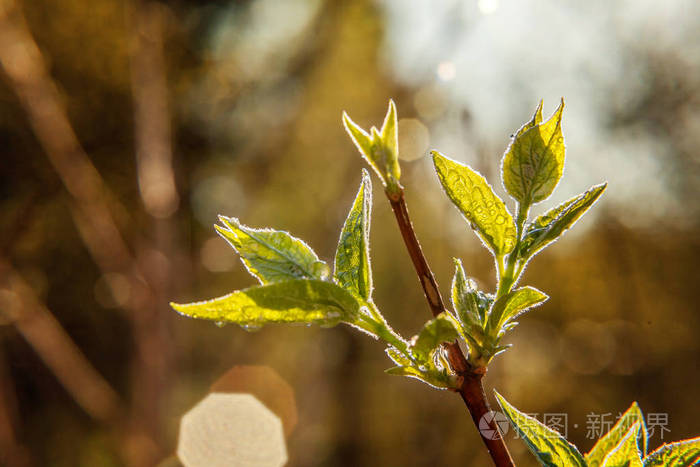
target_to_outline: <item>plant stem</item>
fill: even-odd
[[[503,260],[499,257],[499,278],[496,295],[497,299],[509,293],[514,285],[518,280],[522,271],[522,264],[518,264],[518,251],[522,240],[524,227],[529,211],[529,204],[519,204],[517,208],[516,225],[516,244],[512,252],[508,255],[505,267],[503,269]]]
[[[491,410],[482,385],[481,380],[486,370],[484,367],[476,368],[470,365],[456,341],[445,345],[451,367],[460,378],[461,382],[460,387],[455,391],[460,394],[468,409],[477,429],[480,423],[488,422],[491,433],[500,433],[494,440],[483,436],[480,431],[481,437],[491,456],[496,467],[515,467],[498,428],[493,420],[481,419]],[[403,239],[421,284],[432,313],[435,317],[445,310],[444,302],[439,291],[438,285],[423,253],[412,225],[405,200],[403,188],[399,186],[399,189],[386,192],[397,221]]]
[[[506,466],[514,467],[514,463],[509,453],[497,424],[495,423],[494,417],[482,418],[491,411],[483,387],[482,382],[483,374],[472,373],[464,376],[464,381],[459,393],[467,406],[475,426],[479,429],[480,436],[491,456],[494,463],[497,467]],[[488,421],[488,429],[484,429],[483,424]]]

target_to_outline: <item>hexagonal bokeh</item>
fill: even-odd
[[[279,418],[264,405],[250,394],[235,394],[211,393],[182,417],[177,453],[185,467],[211,467],[235,465],[245,467],[274,467],[284,465],[288,459],[282,425]]]

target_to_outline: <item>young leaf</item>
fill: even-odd
[[[382,174],[378,167],[375,164],[372,157],[372,137],[366,132],[349,117],[346,112],[343,112],[343,122],[346,130],[360,153],[374,169],[378,174],[379,176],[383,178]]]
[[[633,426],[629,429],[616,447],[606,455],[600,467],[643,467],[643,463],[640,451],[638,445],[638,440],[641,422],[635,422]]]
[[[390,100],[388,108],[381,131],[372,126],[369,134],[351,120],[347,113],[343,112],[343,120],[345,128],[361,154],[380,177],[384,186],[392,189],[397,187],[400,176],[400,167],[398,161],[398,135],[397,114],[394,102]]]
[[[600,438],[585,457],[589,467],[599,467],[602,463],[604,459],[620,442],[629,429],[636,423],[640,424],[639,434],[641,446],[641,454],[645,455],[647,448],[647,434],[644,422],[644,418],[641,410],[635,401],[620,418],[610,431]]]
[[[652,453],[644,459],[644,467],[690,467],[700,465],[700,438],[696,438],[673,443],[665,444]]]
[[[460,322],[468,328],[476,326],[481,328],[482,324],[482,317],[479,310],[476,285],[473,280],[467,278],[464,271],[461,260],[455,258],[455,272],[452,283],[452,293],[451,297],[454,309]]]
[[[541,102],[532,121],[522,128],[513,139],[504,156],[502,164],[502,176],[505,187],[509,194],[522,204],[527,205],[541,201],[549,197],[558,183],[563,173],[565,154],[564,140],[561,129],[561,121],[564,104],[563,98],[561,104],[549,120],[542,124],[537,124],[538,117],[541,122]]]
[[[535,419],[520,412],[507,402],[499,393],[495,392],[499,404],[512,425],[538,460],[546,467],[586,467],[586,463],[578,450],[557,432],[544,425]]]
[[[428,360],[431,353],[436,349],[444,342],[451,342],[458,338],[458,334],[452,321],[446,313],[441,314],[427,322],[419,334],[413,348],[415,355],[420,359],[424,361]]]
[[[211,320],[220,323],[236,323],[248,329],[254,329],[269,323],[292,323],[319,324],[325,326],[333,326],[342,321],[353,322],[360,312],[360,305],[353,295],[333,283],[316,280],[292,280],[266,285],[253,287],[235,292],[215,299],[187,304],[170,303],[172,307],[181,314],[194,318]]]
[[[366,301],[371,300],[372,288],[372,278],[370,265],[369,244],[369,235],[371,212],[371,182],[368,172],[363,169],[362,174],[362,183],[341,232],[335,258],[335,270],[334,275],[338,284],[356,294]]]
[[[558,238],[576,222],[597,200],[607,187],[607,182],[593,187],[587,191],[563,203],[540,216],[527,226],[519,250],[520,258],[529,258]]]
[[[443,389],[452,388],[454,383],[451,378],[447,373],[432,369],[427,371],[423,371],[411,366],[397,366],[385,370],[385,373],[392,375],[412,377],[417,379],[437,389]]]
[[[302,278],[325,280],[328,275],[328,268],[325,262],[321,261],[309,246],[301,240],[292,236],[286,232],[269,229],[255,229],[242,225],[236,218],[218,217],[224,226],[215,226],[217,231],[240,255],[242,261],[249,272],[263,284]]]
[[[413,365],[413,363],[410,358],[409,358],[400,351],[392,346],[388,346],[385,350],[390,359],[395,363],[400,366],[409,366]]]
[[[515,224],[503,201],[496,195],[482,175],[465,165],[445,157],[436,151],[432,151],[435,168],[446,194],[462,213],[487,247],[497,256],[503,256],[512,250],[516,241],[516,229]]]
[[[388,172],[394,179],[398,181],[401,175],[400,168],[398,161],[399,150],[398,143],[398,134],[397,111],[393,99],[389,101],[388,109],[381,130],[381,139],[383,143],[383,147],[386,152],[386,164]]]
[[[401,376],[413,377],[424,381],[422,372],[416,368],[409,366],[397,366],[384,370],[386,374]]]
[[[494,304],[488,317],[486,330],[488,334],[492,335],[513,319],[527,310],[527,309],[540,304],[547,300],[548,296],[542,292],[532,287],[527,286],[512,291],[498,299]]]

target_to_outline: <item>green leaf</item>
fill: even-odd
[[[548,198],[555,188],[563,174],[565,154],[565,147],[561,127],[561,121],[564,104],[563,98],[560,105],[547,122],[540,124],[541,118],[541,102],[532,120],[518,131],[505,153],[502,164],[502,176],[505,188],[511,196],[524,205],[528,206]]]
[[[549,298],[546,294],[532,287],[527,286],[512,291],[500,298],[494,303],[488,318],[486,330],[487,334],[492,335],[504,326],[531,307],[541,304]]]
[[[385,373],[392,375],[413,377],[424,381],[423,374],[421,371],[416,368],[409,366],[397,366],[385,370],[384,369]]]
[[[390,359],[395,363],[400,366],[412,366],[413,364],[412,360],[397,349],[392,346],[388,346],[385,350]]]
[[[436,171],[446,193],[451,200],[459,209],[487,247],[497,256],[503,256],[512,250],[516,242],[516,229],[515,224],[503,201],[498,197],[482,175],[465,165],[445,157],[436,151],[432,151]]]
[[[597,200],[607,187],[607,182],[592,187],[587,191],[563,203],[540,216],[527,226],[518,252],[521,258],[529,258],[558,238],[576,222]]]
[[[673,443],[665,444],[644,459],[644,467],[655,467],[659,466],[670,467],[688,467],[700,465],[700,437]]]
[[[628,430],[615,448],[606,455],[600,467],[643,467],[643,463],[640,451],[638,445],[638,440],[641,423],[636,421],[633,426]]]
[[[372,277],[370,265],[369,242],[369,235],[372,197],[371,190],[371,183],[368,172],[363,169],[361,185],[341,232],[335,258],[335,270],[334,275],[338,284],[356,294],[367,302],[371,299],[372,291]]]
[[[249,272],[263,284],[302,278],[325,280],[329,274],[329,270],[325,262],[321,261],[309,246],[301,240],[292,236],[287,232],[268,229],[255,229],[242,225],[236,218],[218,217],[224,226],[215,226],[217,231],[240,255],[242,261]]]
[[[637,403],[635,401],[617,421],[610,431],[600,438],[585,457],[589,467],[597,467],[601,465],[606,455],[612,451],[621,441],[624,436],[635,423],[640,423],[639,435],[642,447],[641,451],[644,456],[647,450],[647,435],[642,412]]]
[[[343,112],[343,122],[346,130],[360,153],[377,172],[381,177],[382,175],[378,167],[377,168],[371,156],[372,152],[372,137],[366,132],[349,117],[346,112]]]
[[[544,425],[535,419],[520,412],[506,401],[499,393],[495,392],[499,404],[507,417],[520,436],[525,442],[530,450],[545,467],[560,467],[564,466],[571,467],[585,467],[586,463],[578,450],[557,432]]]
[[[333,283],[315,280],[292,280],[266,285],[253,287],[235,292],[215,299],[187,304],[170,303],[172,307],[181,314],[194,318],[212,320],[219,324],[236,323],[250,330],[269,323],[292,323],[319,324],[323,326],[333,326],[342,321],[354,323],[360,313],[360,305],[353,295]]]
[[[427,362],[421,369],[412,365],[401,365],[387,369],[385,373],[392,375],[412,377],[417,379],[435,388],[440,389],[454,388],[456,384],[455,378],[444,369],[437,368],[432,362]]]
[[[401,172],[398,160],[399,152],[398,135],[397,111],[394,101],[390,99],[389,103],[387,113],[383,122],[381,133],[382,147],[386,154],[384,154],[388,174],[397,181],[400,179]]]
[[[451,376],[445,372],[432,369],[421,371],[420,369],[410,366],[397,366],[385,370],[385,373],[392,375],[411,377],[419,380],[437,389],[446,389],[455,387]]]
[[[452,283],[452,293],[451,298],[457,317],[462,324],[469,328],[482,326],[483,317],[479,309],[478,302],[477,287],[473,280],[466,277],[461,260],[454,258],[455,268],[455,272]]]
[[[400,177],[400,168],[398,160],[398,136],[397,113],[394,101],[390,100],[387,112],[381,130],[371,127],[370,132],[366,132],[354,122],[347,114],[343,111],[343,121],[345,128],[361,154],[380,177],[384,186],[391,190],[397,188]]]
[[[450,317],[445,312],[427,322],[419,333],[413,348],[414,353],[420,360],[427,361],[431,353],[435,350],[444,342],[451,342],[458,338],[458,333]]]

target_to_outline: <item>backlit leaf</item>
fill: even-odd
[[[397,366],[385,370],[385,373],[392,375],[411,377],[419,380],[437,389],[445,389],[453,387],[453,382],[447,373],[433,370],[422,371],[414,367],[408,366]]]
[[[527,310],[527,309],[540,304],[547,300],[548,296],[542,292],[532,287],[527,286],[512,291],[498,299],[494,304],[488,318],[486,330],[488,334],[492,335],[498,330],[510,321]]]
[[[344,112],[343,117],[344,126],[361,154],[380,177],[384,186],[390,188],[397,187],[400,176],[400,168],[398,160],[398,136],[397,113],[394,101],[390,100],[387,112],[381,130],[373,126],[368,133],[360,127]]]
[[[451,294],[452,303],[457,316],[461,323],[469,328],[473,326],[481,326],[482,318],[478,305],[477,290],[476,285],[473,280],[466,277],[461,260],[455,258],[455,272],[452,283]]]
[[[531,417],[519,411],[507,402],[499,393],[495,392],[499,404],[507,417],[520,436],[525,442],[530,450],[545,467],[585,467],[586,463],[578,450],[557,432],[553,430]]]
[[[597,200],[607,187],[607,183],[598,185],[550,210],[537,218],[527,226],[519,249],[521,258],[529,258],[558,238],[576,222]]]
[[[600,467],[643,467],[643,463],[640,451],[638,445],[638,439],[641,423],[636,421],[633,426],[628,430],[615,448],[606,455]]]
[[[338,284],[356,294],[365,300],[371,299],[372,289],[372,278],[370,265],[369,244],[369,235],[371,212],[371,183],[368,172],[363,169],[362,183],[341,232],[335,258],[335,277]]]
[[[637,403],[635,401],[609,431],[599,439],[590,451],[585,457],[589,467],[597,467],[601,465],[606,455],[612,451],[620,442],[629,429],[636,423],[640,423],[639,435],[642,455],[646,454],[647,446],[647,435],[642,412]]]
[[[218,233],[227,240],[240,255],[242,261],[249,272],[259,280],[261,284],[304,278],[324,280],[328,277],[329,271],[325,262],[321,261],[309,246],[301,240],[292,236],[288,232],[269,229],[255,229],[242,225],[237,219],[220,216],[220,220],[225,226],[215,226]]]
[[[509,194],[521,203],[527,205],[541,201],[549,197],[558,183],[563,173],[565,154],[564,140],[561,128],[561,121],[564,104],[563,98],[561,104],[547,122],[539,124],[537,120],[541,120],[541,102],[532,120],[518,131],[505,153],[502,164],[502,176],[505,187]]]
[[[497,256],[501,256],[510,252],[514,247],[516,240],[516,229],[515,224],[503,201],[498,197],[482,175],[465,165],[445,157],[436,151],[433,152],[434,165],[445,192],[466,218],[470,225],[477,233],[488,248]]]
[[[385,350],[390,359],[395,363],[400,366],[409,366],[413,365],[412,360],[405,355],[400,351],[392,346],[388,346]]]
[[[397,112],[394,101],[390,100],[385,118],[381,130],[382,147],[385,152],[385,162],[388,172],[395,180],[399,180],[401,174],[398,159],[399,154]]]
[[[250,330],[269,323],[299,323],[332,326],[342,321],[353,322],[360,312],[360,305],[351,293],[330,282],[315,280],[293,280],[248,288],[214,299],[187,304],[170,303],[172,307],[181,314],[194,318],[211,320],[219,323],[236,323]]]
[[[374,169],[382,179],[383,175],[373,160],[372,155],[372,137],[358,125],[348,116],[346,112],[343,112],[343,122],[346,130],[360,153]]]
[[[458,338],[458,334],[450,317],[444,312],[427,322],[419,334],[413,348],[414,352],[419,359],[427,360],[432,352],[436,349],[444,342],[451,342]]]
[[[700,437],[673,443],[665,444],[644,459],[644,467],[690,467],[700,465]]]

